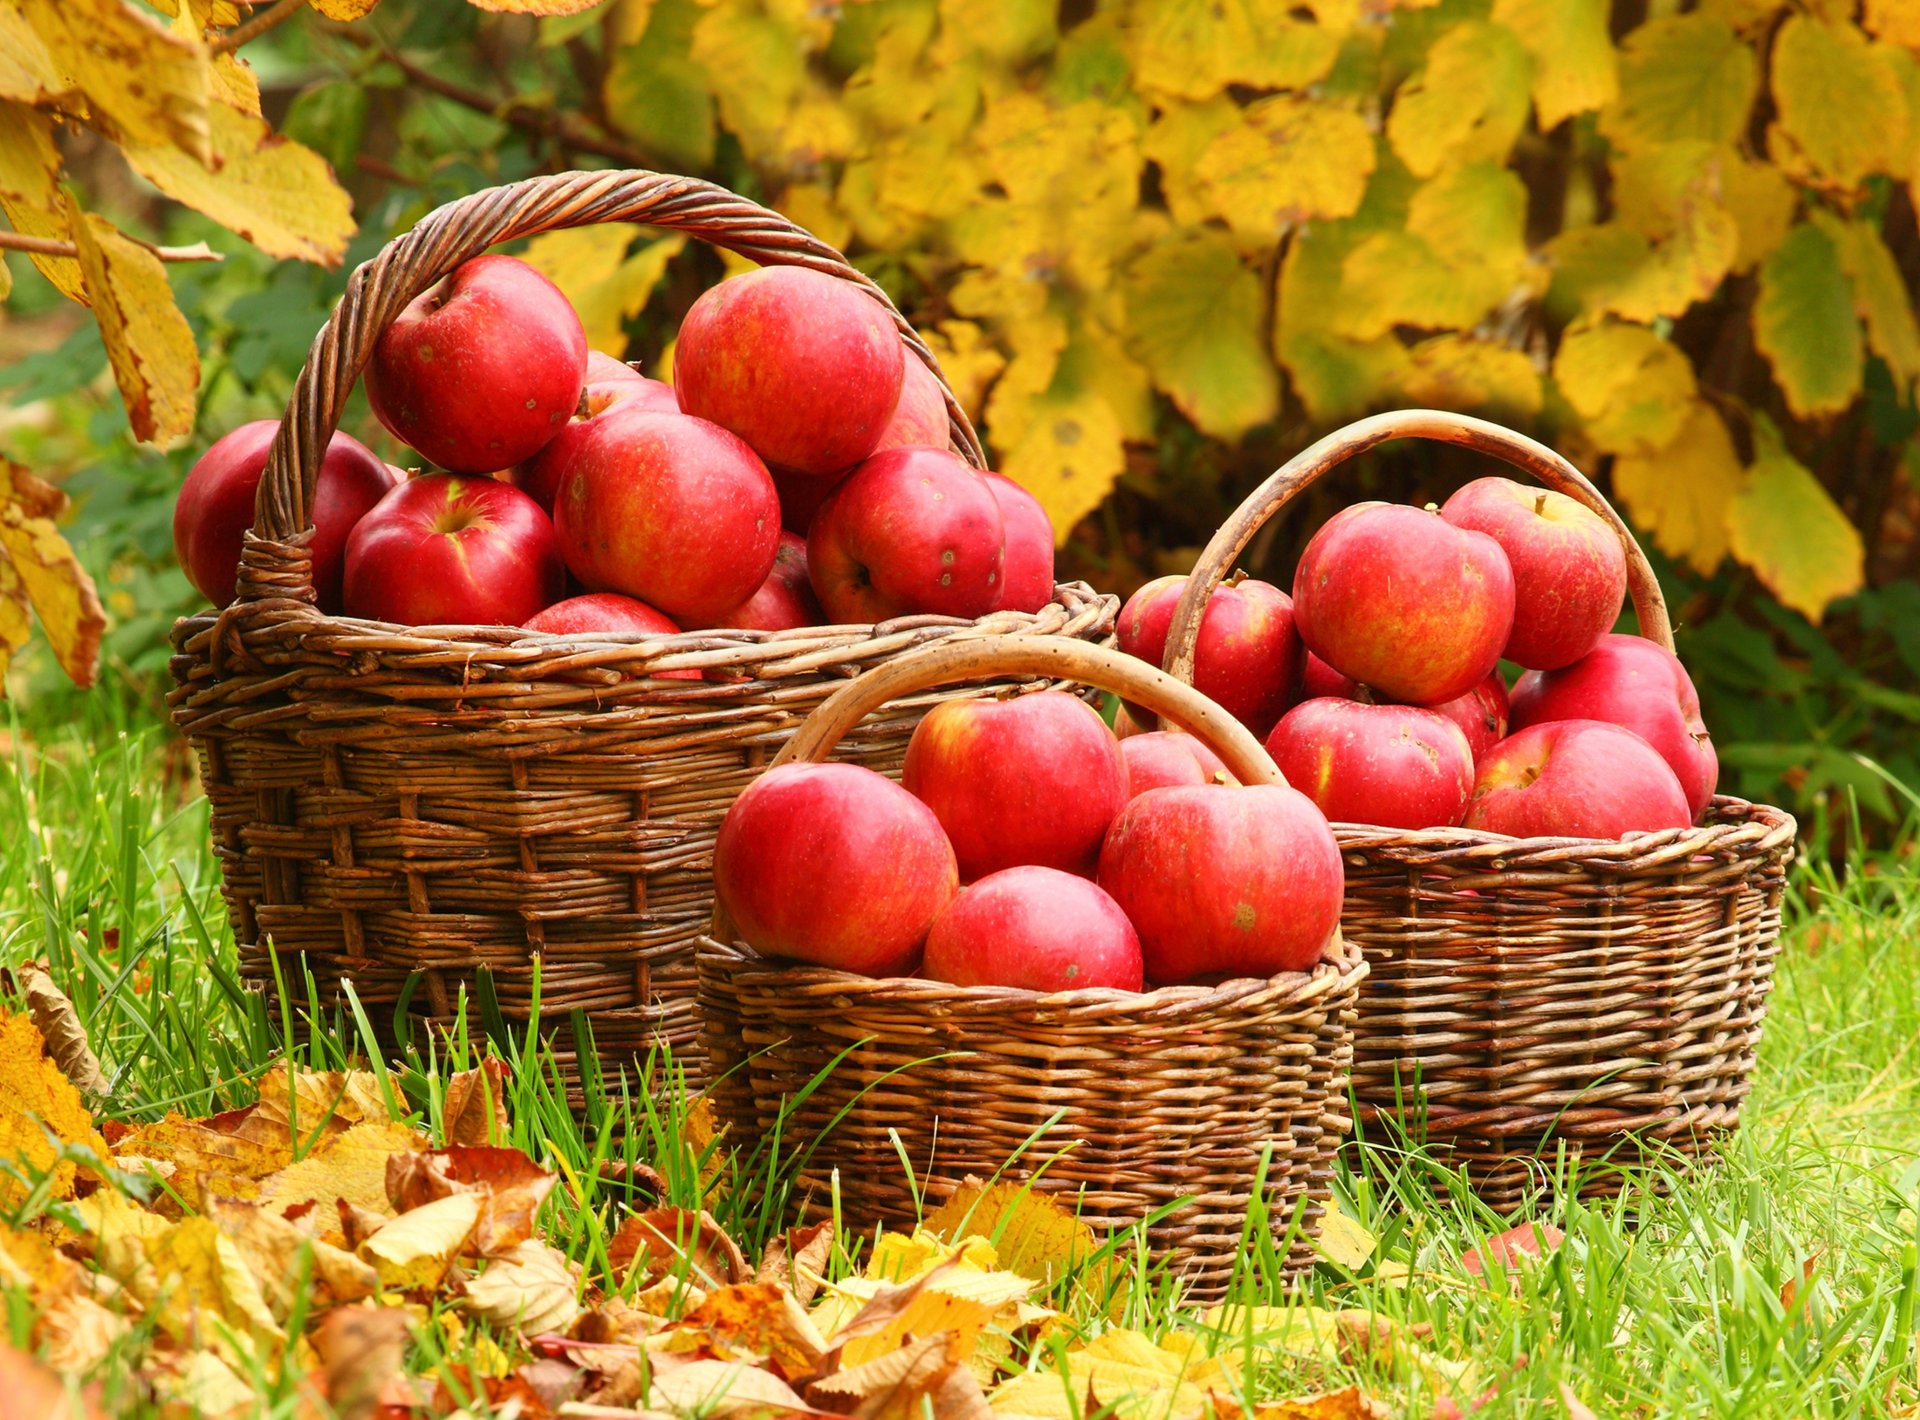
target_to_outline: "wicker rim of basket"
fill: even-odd
[[[950,639],[898,657],[858,676],[815,708],[776,755],[770,768],[798,761],[824,763],[844,736],[871,712],[898,697],[959,682],[1014,675],[1077,683],[1115,693],[1166,718],[1211,746],[1242,785],[1286,785],[1284,776],[1255,736],[1204,694],[1136,657],[1111,648],[1058,636],[1012,635],[989,639]],[[989,991],[1040,999],[1040,993],[922,982],[915,978],[872,978],[831,971],[836,979],[936,988],[913,998],[927,1005],[970,999],[970,993]],[[1120,997],[1131,1000],[1169,990],[1216,988],[1157,987],[1145,994],[1088,989],[1059,993],[1055,999]],[[711,938],[721,941],[735,940],[734,926],[716,900]],[[1322,952],[1338,959],[1345,950],[1337,928]],[[1227,985],[1263,986],[1262,979],[1248,978]]]
[[[783,994],[795,999],[817,999],[840,1015],[866,1006],[903,1007],[961,1025],[971,1018],[1003,1018],[1007,1016],[1069,1015],[1073,1024],[1092,1025],[1109,1021],[1171,1025],[1183,1020],[1278,1006],[1303,1006],[1342,992],[1364,979],[1370,969],[1359,947],[1345,942],[1337,931],[1316,965],[1307,971],[1281,973],[1269,978],[1236,978],[1217,983],[1160,986],[1136,993],[1106,987],[1047,992],[999,986],[964,986],[912,977],[869,977],[818,966],[768,959],[744,944],[713,936],[701,938],[700,950],[715,957],[730,971],[759,972],[778,977]]]
[[[314,482],[328,443],[379,337],[408,304],[468,259],[501,242],[566,228],[618,222],[680,231],[764,265],[797,265],[853,283],[883,305],[907,349],[934,374],[946,403],[953,449],[975,468],[987,466],[981,442],[930,351],[883,290],[833,248],[784,216],[716,185],[692,178],[643,170],[607,170],[542,176],[477,192],[437,208],[355,270],[335,310],[316,335],[295,383],[257,488],[254,526],[245,534],[234,607],[273,602],[275,612],[332,622],[314,607],[309,547]],[[613,638],[545,635],[513,628],[513,638],[545,645],[618,644]],[[448,626],[436,640],[498,639],[499,628]],[[685,638],[661,638],[676,647],[711,639],[710,633],[687,633]]]

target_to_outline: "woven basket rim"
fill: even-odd
[[[1488,866],[1577,866],[1628,874],[1715,853],[1765,854],[1793,841],[1797,833],[1797,819],[1782,808],[1717,794],[1708,806],[1708,821],[1683,828],[1634,833],[1620,839],[1553,837],[1518,837],[1462,827],[1404,830],[1340,822],[1331,824],[1342,852],[1426,855],[1452,862],[1487,860]]]
[[[778,978],[789,988],[855,998],[844,1009],[901,1007],[937,1010],[943,1015],[1033,1012],[1104,1020],[1135,1015],[1163,1020],[1171,1016],[1304,1004],[1362,982],[1370,969],[1360,949],[1337,932],[1311,970],[1282,973],[1270,978],[1237,978],[1218,983],[1160,986],[1137,992],[1108,988],[1082,988],[1051,993],[1003,986],[963,986],[915,977],[875,977],[765,957],[743,942],[723,942],[707,934],[698,938],[697,951],[729,968]]]

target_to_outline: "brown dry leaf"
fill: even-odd
[[[27,999],[29,1011],[56,1066],[83,1093],[104,1097],[111,1089],[72,1002],[37,963],[26,962],[17,970],[18,981]]]
[[[527,1335],[566,1330],[579,1317],[579,1268],[550,1244],[529,1239],[491,1260],[483,1273],[466,1280],[464,1306],[470,1314],[500,1325],[511,1325]]]
[[[30,1178],[52,1170],[52,1197],[71,1198],[78,1171],[73,1162],[57,1160],[56,1142],[89,1146],[104,1159],[109,1153],[75,1087],[48,1056],[40,1033],[28,1016],[0,1012],[0,1155],[10,1160]],[[30,1184],[8,1174],[0,1174],[0,1207],[15,1207],[25,1195]]]
[[[812,1301],[824,1279],[834,1240],[831,1221],[823,1221],[806,1227],[792,1228],[774,1238],[763,1253],[756,1279],[760,1283],[771,1283],[790,1291],[802,1306]]]
[[[232,1239],[260,1282],[270,1309],[277,1318],[285,1319],[303,1297],[320,1307],[354,1302],[374,1294],[380,1281],[373,1267],[353,1254],[319,1239],[313,1232],[251,1201],[211,1198],[206,1201],[206,1215]]]
[[[38,614],[49,643],[65,672],[81,687],[91,686],[96,672],[100,639],[106,623],[94,583],[53,521],[68,507],[66,496],[10,461],[0,461],[0,609],[0,672],[29,633],[28,609]]]
[[[42,1420],[104,1420],[95,1394],[89,1391],[76,1398],[69,1395],[66,1383],[58,1374],[29,1355],[0,1341],[0,1394],[7,1414]]]
[[[812,1416],[825,1413],[811,1409],[791,1387],[770,1373],[745,1364],[713,1360],[698,1360],[677,1367],[658,1369],[651,1378],[648,1405],[677,1413],[716,1417],[756,1413],[769,1416]]]
[[[229,1362],[210,1349],[198,1347],[150,1352],[145,1374],[162,1406],[161,1414],[183,1414],[195,1417],[228,1417],[235,1420],[258,1413],[259,1397]]]
[[[382,1395],[389,1383],[400,1375],[410,1334],[408,1314],[398,1309],[368,1305],[335,1308],[321,1318],[313,1339],[321,1360],[324,1391],[338,1420],[371,1420],[380,1413]]]
[[[686,1313],[660,1348],[670,1352],[705,1349],[720,1360],[764,1360],[786,1381],[797,1383],[818,1373],[828,1345],[794,1294],[774,1283],[756,1282],[719,1288]]]
[[[395,1155],[387,1161],[387,1195],[395,1210],[403,1214],[426,1203],[458,1193],[472,1194],[480,1204],[479,1220],[471,1240],[471,1249],[484,1257],[504,1254],[532,1236],[537,1212],[557,1181],[556,1175],[539,1168],[520,1150],[500,1147],[458,1146],[445,1149]]]
[[[1789,1318],[1804,1322],[1809,1318],[1813,1296],[1812,1285],[1824,1255],[1824,1249],[1815,1249],[1804,1259],[1800,1275],[1796,1277],[1790,1276],[1781,1286],[1779,1295],[1782,1307]]]
[[[388,1122],[362,1123],[323,1143],[303,1159],[261,1181],[260,1202],[272,1205],[284,1215],[292,1208],[308,1202],[327,1219],[337,1218],[339,1201],[381,1216],[390,1213],[386,1188],[387,1161],[395,1155],[420,1150],[428,1141],[414,1129]],[[330,1222],[322,1235],[335,1242],[346,1242],[344,1231],[335,1231]]]
[[[200,365],[193,333],[174,302],[163,262],[150,250],[120,233],[109,221],[80,211],[69,195],[68,215],[82,270],[107,352],[135,437],[166,449],[192,432]]]
[[[1568,1420],[1596,1420],[1595,1413],[1581,1401],[1566,1382],[1562,1381],[1559,1386],[1560,1397]]]
[[[106,1359],[115,1344],[131,1331],[131,1323],[88,1296],[76,1293],[59,1297],[37,1313],[33,1325],[33,1337],[36,1348],[49,1365],[66,1374],[88,1374]]]
[[[0,101],[0,206],[16,231],[26,235],[61,240],[70,240],[67,212],[59,184],[62,160],[54,141],[53,115],[18,102]],[[70,299],[89,304],[81,271],[76,259],[33,254],[31,259],[52,284]],[[0,52],[10,45],[4,25],[0,25]]]
[[[616,1273],[623,1276],[639,1267],[644,1285],[675,1278],[684,1272],[687,1281],[706,1290],[749,1280],[753,1276],[738,1246],[709,1213],[662,1206],[625,1218],[608,1244],[609,1260]]]
[[[1258,1405],[1252,1413],[1249,1420],[1391,1420],[1395,1413],[1356,1386],[1351,1386],[1341,1390]],[[1237,1410],[1222,1408],[1219,1412],[1220,1420],[1230,1420],[1240,1414]]]
[[[374,1266],[384,1286],[401,1290],[437,1288],[461,1253],[467,1250],[482,1213],[482,1196],[473,1192],[455,1192],[409,1210],[386,1222],[357,1247],[357,1255]]]
[[[1538,1222],[1529,1222],[1488,1237],[1480,1248],[1470,1249],[1462,1255],[1462,1265],[1467,1272],[1475,1276],[1486,1275],[1488,1259],[1498,1264],[1501,1270],[1509,1272],[1538,1261],[1559,1247],[1566,1235],[1554,1225]]]
[[[272,1129],[259,1120],[252,1106],[202,1120],[188,1119],[172,1112],[156,1122],[136,1126],[116,1147],[115,1154],[125,1161],[139,1160],[166,1166],[160,1172],[179,1181],[179,1190],[190,1199],[197,1197],[196,1185],[212,1184],[236,1196],[247,1196],[252,1186],[292,1163],[292,1148],[284,1128]]]
[[[390,1116],[377,1077],[367,1070],[319,1072],[290,1069],[284,1059],[266,1071],[258,1081],[259,1100],[255,1108],[261,1122],[298,1136],[303,1149],[314,1139],[344,1132],[357,1123],[388,1120]]]
[[[443,1137],[446,1144],[479,1146],[499,1144],[506,1139],[510,1125],[505,1102],[505,1064],[497,1059],[485,1059],[478,1067],[455,1073],[448,1081],[443,1103]]]
[[[195,164],[207,164],[214,158],[209,139],[210,67],[205,45],[175,32],[120,0],[19,0],[17,5],[61,72],[66,88],[83,94],[91,119],[103,119],[132,142],[173,149]]]
[[[860,1365],[835,1373],[809,1387],[809,1398],[821,1405],[866,1420],[913,1420],[930,1413],[944,1420],[984,1420],[994,1414],[966,1362],[970,1347],[963,1338],[952,1332],[938,1332],[912,1341]]]
[[[908,1338],[950,1332],[970,1354],[990,1326],[1000,1319],[1010,1326],[1017,1322],[1019,1304],[1025,1301],[1033,1285],[1030,1280],[1005,1271],[979,1272],[959,1266],[947,1266],[906,1287],[882,1289],[834,1338],[839,1365],[850,1367],[863,1364],[904,1345]]]

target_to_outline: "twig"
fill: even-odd
[[[538,109],[512,98],[502,100],[444,78],[417,65],[384,43],[345,28],[333,32],[358,48],[376,48],[414,84],[472,110],[503,121],[572,150],[595,153],[628,167],[653,168],[657,160],[635,147],[580,130],[560,115]]]
[[[214,54],[232,51],[277,26],[305,6],[307,0],[278,0],[271,7],[244,23],[224,31],[210,42],[209,49]]]
[[[0,248],[56,257],[78,258],[78,249],[73,242],[36,236],[0,229]],[[186,247],[166,247],[139,242],[164,262],[219,262],[224,260],[223,254],[213,250],[203,242]]]

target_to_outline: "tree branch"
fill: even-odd
[[[306,0],[277,0],[270,8],[241,24],[222,32],[209,43],[210,52],[216,54],[232,51],[272,29],[305,7]]]
[[[378,49],[382,57],[396,66],[414,85],[468,108],[554,142],[567,149],[600,155],[628,167],[650,169],[657,165],[657,160],[635,147],[582,130],[561,115],[526,105],[512,98],[502,100],[444,78],[412,62],[386,44],[352,30],[342,29],[334,31],[339,37],[360,48]]]
[[[34,236],[0,228],[0,250],[16,250],[32,254],[56,257],[77,258],[79,249],[72,242]],[[140,242],[164,262],[221,262],[225,257],[201,242],[188,247],[164,247]]]

